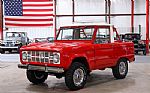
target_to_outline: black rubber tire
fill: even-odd
[[[146,55],[146,50],[144,50],[143,53],[143,55]]]
[[[27,79],[34,84],[39,84],[45,82],[46,78],[47,80],[48,74],[48,73],[37,71],[27,70],[26,75],[27,73]],[[35,75],[38,75],[39,73],[39,77]]]
[[[0,53],[3,54],[6,52],[2,49],[0,49]]]
[[[17,51],[17,53],[20,53],[20,48],[18,48]]]
[[[138,55],[138,51],[135,51],[135,54]]]
[[[126,76],[128,72],[128,64],[127,60],[124,59],[120,59],[117,63],[115,67],[112,68],[112,72],[115,78],[118,79],[124,79]],[[124,74],[120,74],[119,67],[119,66],[121,62],[124,62],[125,64],[125,73]]]
[[[9,53],[13,52],[11,51],[13,50],[9,50]]]
[[[85,86],[87,78],[87,67],[83,64],[79,62],[74,62],[71,66],[69,70],[65,73],[65,82],[67,87],[71,90],[77,90],[81,89]],[[82,70],[84,73],[84,77],[82,83],[81,82],[79,86],[75,85],[73,78],[73,75],[76,69],[77,70],[78,69],[82,69]]]
[[[20,53],[20,49],[22,46],[22,44],[21,44],[18,46],[17,53]]]

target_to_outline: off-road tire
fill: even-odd
[[[9,53],[13,52],[11,51],[13,50],[9,50]]]
[[[22,45],[21,43],[18,47],[17,52],[20,53],[20,49],[22,46]]]
[[[143,53],[143,55],[146,55],[146,50],[144,50]]]
[[[27,73],[27,79],[34,84],[39,84],[45,82],[46,78],[47,80],[48,74],[48,73],[37,71],[27,70],[26,75]]]
[[[115,78],[118,79],[124,79],[126,76],[128,72],[128,64],[127,60],[124,59],[120,59],[117,63],[115,67],[112,68],[112,72]],[[121,69],[122,66],[120,65],[123,64],[124,65],[124,69],[125,69],[121,74],[121,70],[118,69]]]
[[[65,74],[65,82],[67,87],[71,90],[77,90],[81,89],[85,86],[87,78],[87,67],[83,64],[79,62],[74,62],[69,69]],[[82,78],[81,83],[78,84],[80,85],[75,85],[78,83],[75,84],[74,80],[75,76],[75,72],[78,70],[79,70],[84,73],[82,74],[83,76],[83,80]],[[81,77],[81,75],[78,75],[78,77]]]
[[[135,54],[138,55],[138,51],[135,51]]]
[[[2,49],[0,49],[0,53],[3,54],[6,52]]]

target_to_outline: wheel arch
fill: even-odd
[[[120,57],[117,62],[120,60],[124,60],[128,62],[129,64],[130,60],[126,57]]]
[[[73,59],[71,65],[75,62],[80,62],[86,66],[88,70],[89,71],[90,71],[90,67],[88,62],[86,58],[87,57],[77,57]]]

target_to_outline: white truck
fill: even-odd
[[[29,43],[29,38],[28,40],[27,33],[25,32],[6,32],[6,36],[5,37],[0,43],[0,53],[5,53],[5,51],[13,52],[11,51],[14,50],[15,50],[19,52],[21,46],[26,45]]]

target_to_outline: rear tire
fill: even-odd
[[[128,64],[127,60],[123,59],[120,59],[115,67],[112,68],[112,70],[113,74],[116,79],[124,79],[126,76],[128,72]]]
[[[65,82],[67,87],[71,90],[77,90],[81,89],[85,86],[87,78],[87,67],[83,64],[79,62],[74,62],[71,66],[69,70],[66,72],[65,77]]]
[[[9,53],[13,52],[11,51],[13,50],[9,50]]]
[[[143,53],[143,55],[146,55],[146,50],[144,50]]]
[[[34,84],[39,84],[45,82],[46,78],[47,80],[48,74],[48,73],[37,71],[27,70],[26,75],[27,73],[27,79]]]
[[[21,43],[18,47],[17,52],[20,53],[20,49],[22,46],[22,45]]]
[[[0,53],[3,54],[6,52],[2,49],[0,49]]]
[[[135,51],[136,56],[138,53],[138,51]]]

